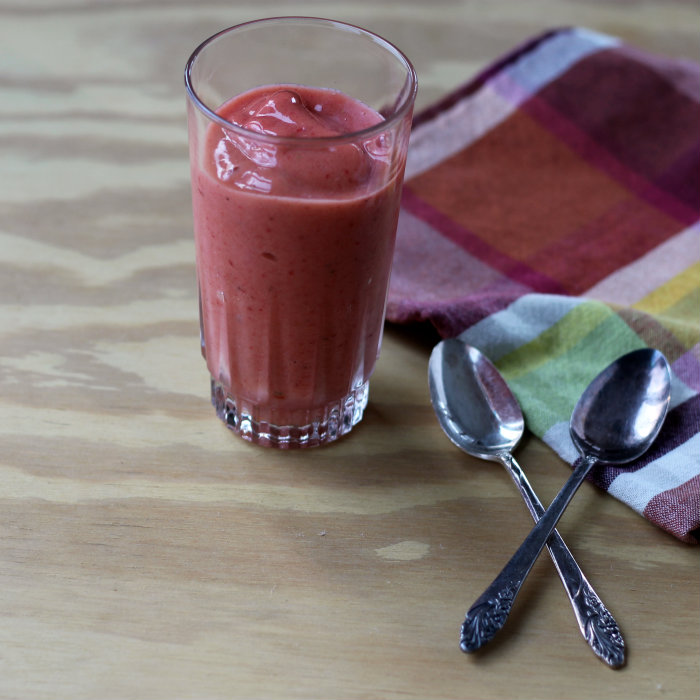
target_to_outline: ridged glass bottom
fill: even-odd
[[[261,415],[265,408],[236,401],[222,384],[212,379],[211,384],[212,403],[218,416],[230,429],[239,434],[242,438],[259,445],[283,449],[301,448],[318,446],[332,442],[349,432],[362,418],[368,399],[369,381],[342,399],[313,410],[305,411],[304,425],[276,425]]]

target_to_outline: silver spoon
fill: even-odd
[[[519,404],[495,366],[477,349],[454,337],[441,342],[433,349],[429,363],[429,380],[431,400],[441,427],[454,444],[470,455],[488,460],[501,462],[513,479],[535,522],[541,518],[545,510],[522,470],[511,453],[524,434],[524,420]],[[625,663],[625,644],[616,622],[586,578],[558,532],[555,530],[547,542],[548,550],[568,595],[582,634],[596,655],[615,669]]]
[[[574,494],[592,467],[598,462],[617,464],[629,462],[641,456],[656,438],[666,415],[670,398],[670,371],[665,357],[655,349],[640,349],[622,356],[601,372],[586,389],[574,409],[570,423],[571,438],[582,456],[575,466],[573,473],[523,543],[493,582],[469,609],[462,627],[461,647],[464,652],[474,652],[489,641],[503,626],[523,582]]]

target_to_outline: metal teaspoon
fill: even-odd
[[[487,460],[501,462],[513,479],[535,522],[541,518],[545,510],[522,470],[511,453],[524,434],[524,419],[517,400],[495,366],[480,351],[456,338],[439,342],[432,352],[429,363],[429,380],[431,401],[442,429],[454,444],[470,455]],[[625,645],[617,623],[586,578],[558,532],[555,530],[547,542],[548,550],[569,598],[582,634],[596,655],[615,669],[625,663]]]
[[[624,355],[608,366],[590,383],[575,406],[570,423],[571,438],[583,457],[576,464],[573,473],[523,543],[493,582],[469,609],[462,627],[461,647],[464,652],[474,652],[489,641],[504,625],[518,591],[569,502],[591,468],[598,462],[617,464],[629,462],[641,456],[656,438],[667,413],[671,390],[669,364],[659,351],[646,348]]]

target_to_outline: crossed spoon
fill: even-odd
[[[572,439],[582,456],[568,481],[546,511],[511,453],[524,433],[524,420],[519,405],[499,372],[479,350],[455,338],[440,342],[432,352],[429,364],[429,379],[431,399],[440,425],[453,443],[473,456],[501,462],[512,476],[536,523],[530,534],[494,581],[469,609],[462,627],[461,649],[468,652],[475,651],[491,639],[504,625],[519,590],[542,549],[546,545],[569,597],[582,634],[596,655],[613,668],[623,666],[625,659],[625,644],[616,622],[584,575],[555,527],[564,510],[589,471],[598,462],[619,464],[634,460],[646,451],[657,435],[665,417],[670,397],[670,374],[667,361],[660,352],[650,349],[637,350],[620,357],[597,376],[583,393],[572,414],[570,428]]]

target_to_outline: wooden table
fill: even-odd
[[[365,420],[348,439],[323,450],[283,453],[250,446],[223,428],[209,405],[208,378],[199,351],[182,75],[189,50],[213,31],[259,15],[321,14],[355,22],[388,36],[414,59],[421,83],[420,108],[508,49],[549,26],[577,23],[622,36],[648,49],[697,59],[697,2],[621,3],[440,1],[287,3],[27,1],[0,1],[0,135],[3,145],[0,197],[0,692],[2,698],[698,698],[700,663],[698,550],[678,542],[586,482],[561,522],[560,531],[622,627],[630,652],[626,668],[612,672],[592,655],[580,636],[562,588],[546,555],[537,562],[504,632],[482,654],[467,657],[458,649],[458,631],[466,609],[500,568],[530,527],[529,516],[503,469],[465,456],[444,438],[429,405],[425,365],[435,337],[425,329],[388,329]],[[543,501],[550,501],[571,470],[533,437],[517,451]]]

